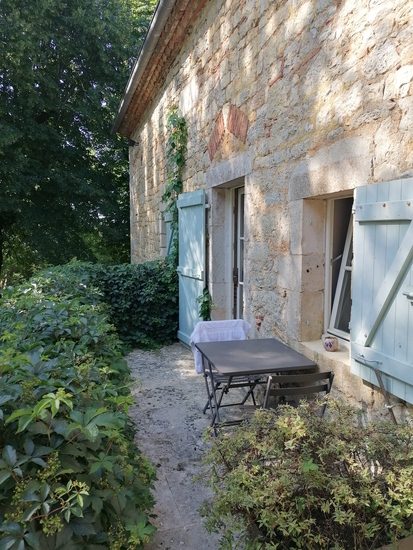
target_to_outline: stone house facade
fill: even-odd
[[[162,195],[165,183],[166,118],[171,107],[177,105],[188,126],[188,148],[184,179],[184,194],[204,193],[206,223],[206,250],[200,285],[207,284],[213,300],[215,318],[245,317],[254,327],[256,337],[276,336],[327,368],[335,369],[335,388],[369,408],[382,406],[385,400],[372,367],[383,364],[384,387],[399,398],[398,409],[413,401],[413,245],[410,201],[413,197],[413,2],[404,0],[160,0],[149,33],[126,90],[115,125],[117,131],[130,139],[130,170],[132,262],[142,262],[165,254]],[[384,350],[385,359],[350,349],[355,325],[371,325],[357,345]],[[326,332],[339,338],[340,351],[327,353],[321,341]],[[388,215],[375,231],[370,228],[378,220],[379,202]],[[357,225],[364,233],[353,246],[352,229]],[[380,319],[381,328],[370,318],[373,310]],[[368,211],[373,218],[356,217]],[[383,342],[392,331],[392,342]],[[203,240],[193,233],[192,242]],[[391,298],[379,298],[385,290]],[[350,286],[353,294],[351,316]]]

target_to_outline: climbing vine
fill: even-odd
[[[166,206],[165,212],[168,212],[171,216],[171,229],[173,237],[172,246],[172,255],[178,260],[178,220],[177,197],[183,190],[183,171],[185,166],[187,146],[187,127],[185,118],[180,115],[176,106],[173,106],[169,112],[167,120],[167,135],[168,135],[166,147],[166,184],[162,199]]]

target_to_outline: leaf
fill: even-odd
[[[76,535],[80,536],[85,537],[96,534],[97,532],[93,524],[89,521],[85,519],[76,519],[71,522],[70,526],[73,530]]]
[[[17,536],[21,535],[22,533],[22,527],[17,523],[11,522],[9,523],[5,523],[0,526],[0,530],[9,534],[13,534]]]
[[[107,427],[119,428],[123,426],[125,422],[124,418],[119,413],[115,413],[107,412],[99,415],[94,418],[89,424],[94,424],[101,427]]]
[[[47,466],[47,463],[42,459],[38,457],[39,458],[32,458],[31,461],[32,462],[44,468],[48,467]]]
[[[14,399],[14,397],[10,395],[6,394],[0,396],[0,405],[2,405]]]
[[[82,412],[78,410],[73,410],[70,414],[70,418],[76,422],[76,423],[84,425],[83,424],[83,420],[84,416]]]
[[[29,489],[23,492],[22,498],[23,502],[33,502],[40,503],[41,499],[39,495],[37,494],[35,490]]]
[[[71,430],[69,423],[65,420],[64,419],[60,419],[58,420],[54,419],[52,426],[54,432],[65,437],[66,438],[69,434]]]
[[[50,492],[50,486],[46,483],[45,483],[41,486],[40,491],[40,495],[42,500],[45,501],[48,496]]]
[[[28,429],[28,431],[32,434],[39,434],[46,435],[50,432],[47,426],[44,422],[38,421],[30,425]]]
[[[2,455],[4,460],[8,465],[13,466],[16,464],[17,460],[17,455],[16,451],[12,446],[8,445],[6,445],[3,451]]]
[[[29,416],[24,416],[20,417],[18,424],[18,428],[16,432],[16,433],[20,433],[24,431],[27,427],[33,420],[33,416],[31,415],[27,415]]]
[[[83,517],[83,511],[80,507],[76,506],[73,506],[71,509],[72,514],[77,517]]]
[[[6,425],[23,416],[27,416],[27,415],[31,416],[32,412],[32,410],[28,408],[24,408],[26,409],[18,409],[16,410],[7,418],[5,423]]]
[[[3,470],[1,471],[0,472],[0,486],[5,481],[11,477],[11,473],[12,472]]]
[[[31,532],[25,533],[24,538],[24,539],[29,545],[29,546],[35,550],[42,550],[40,546],[38,534]]]
[[[32,440],[30,439],[26,439],[24,442],[24,449],[26,453],[27,454],[31,456],[33,454],[35,446]]]
[[[0,541],[0,550],[8,550],[19,540],[15,538],[10,536],[6,536],[8,537],[1,538]]]
[[[99,430],[97,426],[93,424],[91,424],[84,429],[83,432],[91,441],[95,441],[98,438],[99,434]]]
[[[26,511],[25,512],[23,516],[23,521],[25,521],[29,522],[34,514],[39,510],[41,505],[40,504],[36,504],[31,507]]]
[[[84,415],[84,421],[83,419],[84,425],[85,425],[89,424],[92,420],[96,418],[98,416],[103,414],[101,413],[106,413],[107,409],[103,407],[102,407],[95,409],[96,408],[91,408],[87,409]]]

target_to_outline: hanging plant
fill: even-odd
[[[176,106],[173,106],[169,112],[167,119],[167,129],[166,158],[166,184],[162,199],[166,206],[165,211],[171,213],[171,229],[173,237],[172,246],[172,252],[177,264],[178,256],[178,211],[176,202],[179,194],[183,191],[183,171],[185,166],[187,146],[187,127],[185,118],[180,115]]]

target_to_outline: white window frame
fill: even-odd
[[[340,307],[341,303],[341,298],[343,287],[345,272],[352,272],[352,266],[348,264],[348,259],[351,252],[350,247],[352,242],[353,228],[353,216],[351,215],[347,232],[345,244],[341,261],[340,269],[332,308],[330,317],[330,321],[327,332],[349,341],[350,339],[350,326],[348,333],[335,327],[335,324],[341,312]]]

